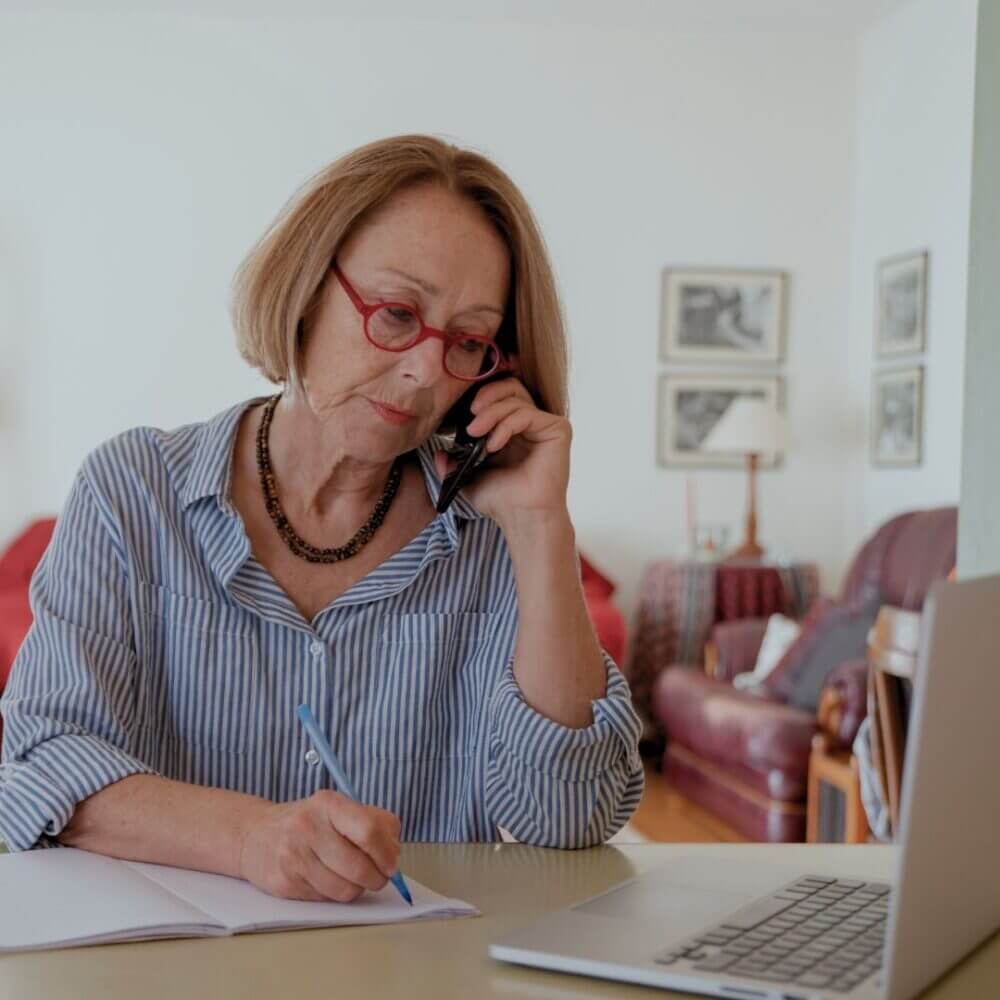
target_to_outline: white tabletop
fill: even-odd
[[[555,851],[514,844],[405,844],[400,868],[439,893],[471,902],[483,912],[481,917],[359,928],[340,928],[205,939],[140,942],[4,956],[0,960],[0,997],[27,1000],[100,997],[104,1000],[279,997],[287,1000],[400,997],[408,1000],[493,997],[562,1000],[579,997],[650,998],[680,995],[641,987],[516,967],[493,961],[486,955],[487,945],[509,929],[546,912],[564,908],[684,853],[746,857],[748,864],[766,860],[794,864],[817,873],[854,874],[869,878],[892,878],[895,849],[881,846],[724,844],[647,844],[597,848],[584,851]],[[925,995],[937,999],[985,1000],[1000,996],[1000,934],[968,958]]]

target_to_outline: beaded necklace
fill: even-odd
[[[256,440],[257,463],[261,486],[267,511],[279,534],[294,555],[312,563],[330,563],[342,561],[355,555],[368,543],[384,520],[394,499],[401,479],[402,463],[400,458],[394,460],[387,482],[368,519],[348,542],[341,546],[329,548],[318,548],[308,543],[297,534],[284,513],[277,494],[268,445],[269,429],[274,411],[281,394],[271,398],[265,405]]]

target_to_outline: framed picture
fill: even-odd
[[[928,269],[928,253],[923,251],[882,260],[876,267],[876,318],[875,353],[880,359],[924,352],[926,344],[926,323],[925,319]]]
[[[745,364],[772,364],[781,360],[784,344],[786,274],[775,271],[668,269],[662,272],[660,356],[665,362],[719,362]]]
[[[923,368],[915,367],[904,369],[875,372],[873,384],[872,415],[872,463],[879,466],[912,466],[921,464],[922,445]]]
[[[781,409],[781,379],[777,376],[672,373],[660,376],[658,390],[657,458],[660,465],[695,467],[742,467],[746,460],[745,455],[708,452],[701,450],[701,444],[736,398],[747,396],[764,399]],[[780,454],[763,454],[760,459],[760,467],[774,467],[780,460]]]

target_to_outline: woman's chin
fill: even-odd
[[[397,457],[418,447],[425,439],[426,435],[419,436],[415,428],[383,426],[369,427],[357,439],[363,446],[367,460],[390,462]]]

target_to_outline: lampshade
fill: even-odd
[[[771,402],[757,398],[745,396],[734,400],[701,444],[701,449],[706,451],[745,454],[770,454],[782,451],[785,447],[786,433],[784,417]]]

